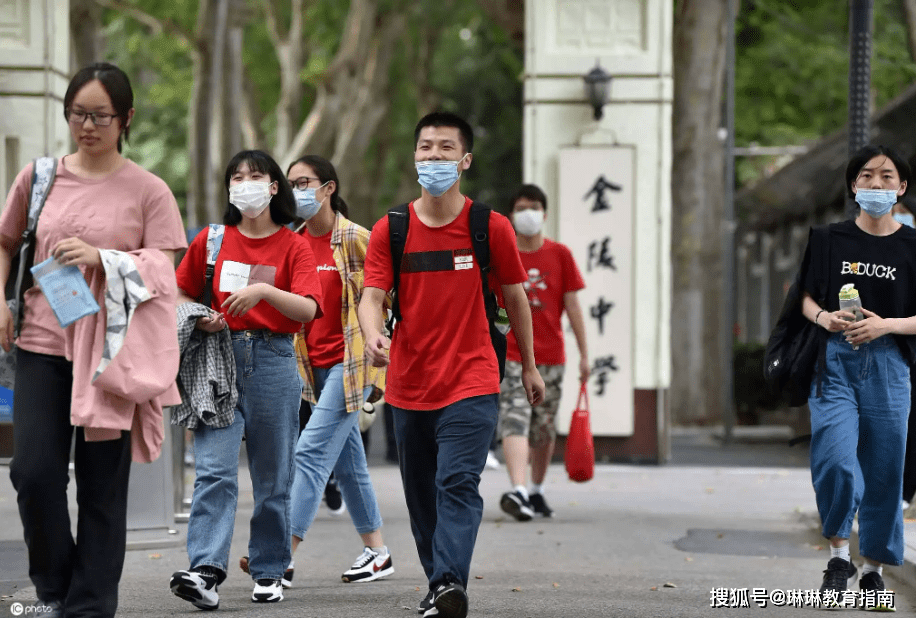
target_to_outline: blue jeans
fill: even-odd
[[[472,556],[483,511],[483,500],[479,492],[480,475],[484,467],[489,447],[497,423],[498,393],[464,399],[438,410],[416,411],[392,407],[402,480],[413,533],[420,560],[428,579],[431,590],[448,581],[456,581],[467,587]]]
[[[903,528],[900,493],[910,399],[909,368],[892,336],[881,337],[854,350],[840,333],[828,338],[821,398],[816,397],[816,377],[813,382],[809,403],[812,429],[811,458],[812,478],[825,537],[849,538],[853,519],[858,511],[860,555],[889,565],[901,565],[903,561]]]
[[[328,369],[312,368],[318,402],[312,408],[312,415],[299,437],[295,453],[296,472],[292,490],[291,533],[303,540],[314,519],[321,502],[323,492],[332,469],[357,532],[363,534],[379,530],[382,524],[376,497],[369,474],[358,422],[359,412],[346,412],[343,379],[343,364],[338,364]],[[364,399],[373,391],[371,385],[364,389]]]
[[[293,477],[293,456],[298,424],[298,409],[302,386],[291,336],[260,331],[239,331],[232,334],[239,395],[234,421],[230,426],[215,429],[201,423],[195,431],[194,442],[196,477],[188,528],[187,546],[191,567],[209,565],[226,572],[237,507],[239,450],[244,434],[255,505],[250,524],[249,569],[253,579],[280,579],[290,560],[290,489]]]

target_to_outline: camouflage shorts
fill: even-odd
[[[501,437],[512,436],[528,436],[530,445],[534,447],[544,446],[556,437],[555,417],[561,400],[561,391],[565,366],[561,365],[538,365],[537,367],[545,383],[545,396],[544,401],[532,408],[528,402],[522,379],[522,363],[507,361],[505,375],[500,387],[499,422],[499,433]]]

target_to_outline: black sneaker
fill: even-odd
[[[859,588],[861,593],[860,602],[863,609],[885,612],[895,612],[896,608],[893,604],[893,597],[889,595],[888,599],[879,598],[876,593],[887,591],[885,584],[881,575],[876,572],[869,572],[862,577],[859,581]]]
[[[345,510],[345,506],[343,500],[342,495],[332,472],[332,474],[327,483],[324,493],[324,499],[331,514],[335,516],[343,514]]]
[[[553,516],[553,511],[547,504],[542,494],[538,493],[529,494],[529,501],[533,511],[535,514],[545,518],[549,518]]]
[[[450,582],[439,586],[435,592],[433,599],[433,607],[424,613],[423,617],[455,617],[460,618],[467,617],[468,611],[468,597],[464,587],[458,583]]]
[[[533,518],[534,512],[530,502],[518,491],[504,493],[501,498],[500,503],[501,509],[515,518],[520,521],[529,521]]]
[[[430,609],[434,607],[433,603],[434,595],[434,590],[429,590],[424,598],[420,601],[418,605],[417,610],[419,614],[424,614]]]
[[[218,585],[223,579],[221,570],[207,565],[175,572],[170,579],[170,590],[178,597],[191,602],[194,606],[206,610],[216,610],[219,605]]]
[[[850,562],[838,557],[830,558],[826,571],[824,569],[824,576],[822,584],[820,588],[821,599],[823,607],[837,607],[842,602],[843,597],[842,593],[848,589],[850,584],[854,582],[857,574],[857,568]]]

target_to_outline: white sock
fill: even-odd
[[[850,559],[849,545],[847,544],[840,547],[835,547],[831,546],[831,558],[841,558],[848,562]]]
[[[523,496],[525,500],[529,500],[529,497],[528,492],[524,485],[519,485],[514,487],[514,491],[518,492]]]
[[[294,569],[294,560],[291,559],[291,560],[287,568],[288,569]]]
[[[876,572],[880,577],[882,574],[882,565],[875,566],[867,562],[863,565],[862,575],[869,574],[867,573]]]
[[[529,494],[543,494],[542,484],[536,484],[532,483],[529,487]]]
[[[370,547],[371,550],[376,553],[380,555],[388,554],[388,550],[386,545],[381,547]]]

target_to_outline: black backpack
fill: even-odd
[[[489,219],[492,208],[476,201],[470,206],[469,223],[473,251],[478,264],[482,282],[482,291],[491,340],[498,361],[500,382],[504,378],[507,344],[506,335],[495,326],[498,309],[496,295],[490,288],[488,278],[490,272]],[[392,319],[387,326],[391,332],[393,321],[401,322],[402,318],[400,309],[398,289],[409,223],[409,207],[406,203],[388,211],[389,235],[393,268]]]
[[[809,236],[809,247],[795,280],[789,289],[778,320],[768,340],[764,358],[764,377],[770,387],[781,394],[791,406],[801,406],[806,403],[810,394],[811,383],[819,363],[823,365],[827,336],[826,331],[809,320],[802,314],[803,285],[802,276],[809,268],[814,270],[813,274],[817,293],[814,298],[822,308],[826,308],[826,299],[829,271],[830,237],[829,227],[811,228]],[[820,380],[818,380],[817,395],[820,396]],[[812,256],[821,258],[812,261]]]

